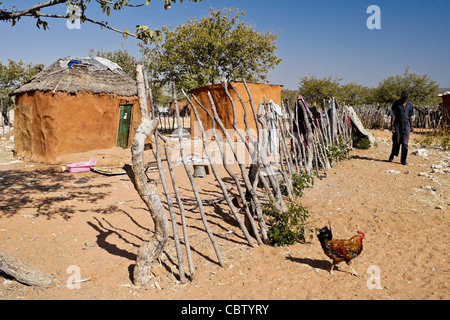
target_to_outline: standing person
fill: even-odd
[[[413,132],[412,119],[414,106],[409,100],[409,92],[405,90],[401,92],[401,98],[393,103],[391,111],[391,127],[393,134],[393,144],[391,154],[389,158],[389,162],[393,162],[394,156],[399,156],[400,147],[401,145],[401,162],[403,165],[407,165],[406,161],[408,153],[408,144],[409,140],[410,132]]]

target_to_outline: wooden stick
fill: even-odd
[[[173,169],[171,161],[169,159],[167,144],[167,140],[164,136],[160,135],[158,136],[164,141],[165,147],[165,153],[167,161],[168,168],[170,175],[174,192],[180,211],[181,220],[182,224],[183,235],[186,252],[188,260],[189,269],[191,280],[192,282],[196,276],[191,252],[189,239],[186,222],[184,207],[183,203],[180,196]]]
[[[286,108],[287,112],[289,115],[289,129],[287,132],[291,141],[291,151],[290,155],[292,158],[295,165],[296,173],[299,174],[301,170],[301,168],[299,164],[298,158],[296,155],[297,150],[299,150],[298,147],[298,143],[297,139],[294,135],[293,129],[293,122],[294,120],[292,112],[289,105],[289,102],[286,98]]]
[[[268,174],[267,177],[272,187],[275,198],[278,201],[274,204],[282,211],[284,211],[285,205],[281,193],[278,181],[275,176],[275,173],[271,164],[267,156],[266,152],[259,152],[261,160]],[[267,109],[268,105],[265,100],[265,95],[263,95],[263,107],[264,113],[259,115],[258,119],[262,127],[264,132],[269,133],[270,127],[268,115],[270,111]],[[269,143],[268,139],[266,143]],[[268,148],[263,148],[266,150]],[[263,149],[259,150],[262,151]]]
[[[211,104],[211,108],[213,112],[216,122],[224,133],[227,141],[231,149],[241,171],[242,176],[245,184],[248,190],[250,190],[253,202],[254,202],[262,235],[262,238],[265,243],[267,243],[269,239],[268,238],[264,219],[262,213],[262,207],[260,202],[256,194],[256,192],[253,188],[248,176],[245,166],[239,157],[233,145],[233,141],[229,135],[218,115],[215,106],[214,102],[209,92],[208,91],[208,96]]]
[[[244,112],[244,118],[245,130],[249,141],[240,135],[241,141],[242,139],[248,151],[252,158],[252,161],[250,165],[249,176],[250,181],[253,189],[256,190],[257,185],[256,184],[258,180],[263,186],[271,202],[277,204],[277,202],[268,182],[264,178],[260,173],[261,164],[260,151],[260,147],[258,141],[254,140],[249,128],[248,120],[247,109],[239,93],[236,89],[231,82],[229,84],[235,92],[240,102]],[[257,130],[258,138],[261,131],[259,127],[260,125],[254,115],[254,119]],[[247,190],[246,195],[246,201],[251,201],[251,194],[249,190]],[[252,103],[250,90],[248,90],[250,100],[249,101],[252,108],[252,112],[255,112],[254,107]],[[234,101],[233,106],[234,118],[235,116],[235,112]],[[233,101],[230,94],[227,93],[230,100]],[[252,149],[250,148],[250,144],[254,148]],[[226,87],[226,93],[228,90]],[[239,135],[240,131],[237,131]]]
[[[180,152],[183,164],[197,201],[202,221],[209,238],[212,244],[218,260],[220,266],[224,267],[225,265],[219,247],[211,230],[204,211],[203,205],[198,189],[197,185],[193,176],[188,166],[182,142],[182,134],[181,130],[178,131],[180,146]],[[177,123],[180,124],[180,117],[175,88],[174,84],[172,84],[173,99],[174,101],[176,111]]]
[[[39,270],[25,262],[7,254],[0,251],[0,271],[1,271],[16,279],[18,281],[25,284],[33,286],[52,286],[58,281],[55,276],[46,272]]]
[[[259,150],[258,153],[260,159],[268,174],[267,176],[270,183],[273,189],[273,193],[276,200],[274,204],[279,210],[284,211],[285,206],[280,192],[278,183],[275,178],[273,170],[266,156],[265,152],[261,152],[264,150],[263,143],[263,139],[265,135],[264,131],[264,127],[267,128],[266,122],[263,115],[257,114],[255,110],[251,93],[245,80],[243,80],[244,85],[246,89],[249,99],[249,101],[257,128],[258,128],[258,121],[261,126],[262,130],[258,130],[258,142],[257,146]],[[270,193],[270,187],[265,189]],[[259,179],[262,179],[261,174]]]
[[[306,107],[305,103],[302,98],[300,101],[300,107],[303,113],[305,121],[305,125],[307,133],[307,137],[306,135],[308,149],[307,156],[307,160],[306,171],[309,175],[312,168],[312,165],[314,153],[314,149],[312,145],[313,144],[312,129],[308,119],[309,119],[306,109]]]
[[[167,202],[171,218],[172,230],[178,262],[178,266],[181,284],[186,282],[184,269],[184,265],[183,256],[181,250],[179,237],[177,229],[176,215],[174,210],[174,206],[172,200],[167,184],[161,159],[159,137],[161,136],[158,131],[154,134],[156,149],[156,156],[159,173],[164,192]],[[168,158],[167,162],[171,161]]]
[[[218,172],[212,159],[206,144],[207,138],[204,130],[203,125],[196,108],[188,98],[188,102],[193,110],[199,126],[202,133],[202,138],[205,154],[208,159],[211,169],[221,189],[226,201],[232,212],[240,228],[247,240],[250,246],[254,246],[254,243],[249,233],[241,219],[239,215],[228,194],[228,190],[226,189],[225,185]],[[187,96],[184,91],[182,91],[186,98]],[[222,162],[226,162],[224,158]],[[197,99],[197,103],[199,103]]]
[[[195,96],[193,96],[196,101],[199,105],[207,114],[210,118],[212,122],[212,133],[217,144],[222,158],[224,167],[228,174],[233,178],[244,207],[245,213],[253,232],[253,234],[257,240],[258,244],[263,244],[263,243],[260,237],[251,212],[246,200],[244,193],[241,187],[241,182],[238,178],[236,174],[230,169],[226,161],[225,162],[225,157],[222,145],[220,140],[217,135],[215,127],[215,122],[213,117],[210,113],[209,110],[202,105]]]

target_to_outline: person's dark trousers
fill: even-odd
[[[400,151],[400,145],[401,147],[401,162],[402,164],[406,164],[407,154],[408,156],[408,151],[409,133],[403,133],[399,134],[397,131],[393,133],[393,139],[392,137],[393,144],[391,154],[389,160],[389,161],[393,161],[394,156],[398,156]]]
[[[393,131],[392,142],[393,142],[391,154],[389,158],[389,161],[392,161],[394,157],[399,155],[400,145],[400,135],[399,135],[396,130],[394,133]]]
[[[405,165],[406,164],[407,164],[406,160],[408,155],[408,151],[409,135],[410,135],[409,132],[408,133],[404,133],[400,134],[400,143],[402,147],[401,154],[401,163]]]

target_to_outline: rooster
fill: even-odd
[[[347,240],[333,239],[331,228],[324,226],[319,232],[317,236],[321,244],[322,248],[324,252],[328,257],[332,259],[332,266],[330,270],[330,274],[333,274],[333,270],[338,263],[345,261],[352,271],[354,275],[357,275],[356,271],[353,268],[350,263],[355,258],[362,252],[363,248],[363,240],[365,236],[361,231],[357,231],[358,234]]]

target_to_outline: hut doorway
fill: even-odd
[[[131,111],[132,107],[131,103],[126,105],[121,105],[120,108],[120,115],[119,126],[118,131],[117,146],[122,148],[125,149],[128,147],[128,140],[130,128],[131,118]]]

